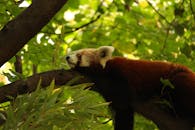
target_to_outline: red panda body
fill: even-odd
[[[195,124],[195,74],[191,70],[184,66],[177,64],[167,62],[153,61],[137,60],[133,60],[122,57],[112,57],[112,53],[114,50],[114,48],[109,46],[103,46],[96,49],[82,49],[71,53],[66,56],[67,61],[75,70],[88,77],[95,83],[95,86],[90,89],[96,91],[102,95],[106,101],[111,102],[110,106],[113,111],[114,125],[115,130],[133,130],[134,112],[141,114],[147,118],[152,120],[158,126],[160,130],[193,130],[193,127]],[[169,81],[172,86],[164,87],[163,79]],[[168,101],[169,105],[166,104]],[[164,99],[166,102],[164,103]]]
[[[105,68],[106,72],[110,75],[114,75],[117,77],[121,77],[127,81],[128,86],[131,90],[135,92],[134,95],[135,96],[141,100],[153,98],[155,96],[161,96],[162,89],[163,83],[162,85],[161,79],[167,79],[171,82],[174,87],[172,91],[174,92],[167,96],[170,96],[174,106],[173,106],[176,112],[182,116],[189,118],[195,122],[195,74],[190,70],[186,67],[181,65],[165,62],[156,61],[134,60],[119,57],[115,57],[108,61]]]

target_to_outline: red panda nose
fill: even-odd
[[[70,56],[66,56],[66,60],[69,60],[70,58]]]

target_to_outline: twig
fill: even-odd
[[[70,31],[64,32],[64,34],[66,34],[74,32],[87,26],[97,21],[101,16],[100,13],[96,18],[85,24],[80,26],[80,27],[75,28]]]
[[[72,29],[72,30],[64,32],[63,34],[66,34],[74,32],[87,26],[97,21],[101,16],[100,13],[96,18],[83,25],[80,26]],[[61,34],[57,34],[53,32],[40,31],[42,32],[40,33],[44,33],[50,35],[54,35],[52,34],[57,35],[63,35]]]
[[[162,49],[162,53],[163,53],[165,48],[166,48],[166,44],[168,39],[170,28],[170,26],[167,28],[166,35],[161,51]]]
[[[148,4],[152,7],[155,12],[163,19],[170,25],[171,25],[173,24],[169,22],[166,18],[166,17],[161,14],[152,4],[152,3],[147,0],[146,0]]]
[[[98,14],[98,12],[99,8],[103,7],[102,6],[102,1],[98,6],[98,7],[95,13],[94,12],[94,17],[97,13],[98,15],[97,16],[96,18],[93,17],[91,18],[92,20],[85,24],[80,26],[80,27],[75,28],[70,31],[64,32],[64,34],[71,33],[83,28],[97,21],[101,16],[101,14]]]
[[[190,0],[190,8],[194,19],[195,21],[195,13],[192,6],[192,0]]]

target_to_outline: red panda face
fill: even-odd
[[[78,67],[89,67],[95,65],[100,65],[104,68],[106,64],[106,62],[110,59],[111,59],[113,51],[114,51],[114,47],[110,46],[102,46],[96,49],[94,48],[79,49],[81,50],[74,51],[67,54],[66,59],[67,62],[71,68]]]

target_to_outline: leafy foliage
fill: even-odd
[[[7,118],[6,123],[1,127],[6,130],[11,129],[16,129],[35,130],[33,129],[42,130],[50,130],[54,129],[55,130],[66,129],[68,130],[77,128],[78,130],[89,129],[111,129],[111,125],[102,123],[110,118],[107,114],[107,103],[103,103],[102,98],[98,97],[97,93],[92,92],[88,90],[83,89],[91,84],[86,84],[75,86],[64,86],[58,89],[54,89],[54,83],[53,83],[45,90],[39,88],[34,92],[30,94],[26,94],[21,96],[18,96],[13,103],[9,107],[7,110]]]
[[[47,26],[44,27],[39,34],[32,39],[18,54],[22,59],[23,69],[23,73],[20,75],[14,72],[14,66],[15,58],[13,58],[8,62],[11,64],[10,71],[11,75],[6,73],[10,81],[14,81],[20,78],[24,78],[36,72],[40,72],[60,68],[68,68],[64,60],[64,56],[68,50],[72,50],[89,47],[95,47],[103,45],[113,45],[116,49],[115,54],[137,59],[160,60],[170,61],[184,64],[194,70],[195,59],[195,30],[195,1],[191,0],[108,0],[69,0],[67,4],[60,10]],[[30,94],[19,97],[9,109],[9,113],[14,110],[20,111],[20,117],[26,116],[30,119],[25,118],[26,122],[28,119],[28,124],[20,124],[14,117],[12,122],[19,123],[21,127],[32,125],[39,124],[43,118],[40,112],[46,104],[42,103],[43,98],[41,95],[37,95],[40,99],[33,98],[33,94]],[[54,124],[53,129],[62,128],[54,122],[61,122],[60,118],[62,118],[66,124],[70,124],[66,127],[84,128],[84,126],[78,126],[79,123],[75,123],[72,119],[78,117],[77,121],[88,120],[84,119],[84,115],[92,120],[95,119],[87,115],[91,111],[82,109],[83,111],[77,115],[69,112],[65,117],[58,115],[59,111],[65,111],[65,109],[60,108],[61,103],[57,104],[53,103],[52,108],[48,107],[44,117],[44,123],[48,125]],[[0,29],[9,21],[18,15],[25,7],[20,5],[24,2],[31,3],[31,0],[1,0],[0,5]],[[72,98],[75,100],[79,100],[78,94],[76,89],[72,90],[66,89],[58,91],[50,95],[52,100],[58,99],[59,93],[65,91],[66,94],[76,93]],[[148,122],[138,116],[136,129],[156,129],[152,126],[148,126]],[[25,114],[30,104],[28,104],[27,99],[33,104],[34,100],[38,100],[34,107],[37,111],[32,110],[32,114]],[[90,102],[96,100],[95,97],[91,98],[89,93],[84,91],[86,99],[88,95],[88,100],[79,107],[85,107]],[[39,90],[45,97],[48,90],[44,93],[44,90]],[[56,114],[60,117],[53,121]],[[53,114],[49,115],[48,111],[52,111]],[[46,120],[52,120],[50,122],[45,123]],[[24,122],[24,118],[18,121]],[[48,96],[45,100],[50,100]],[[88,128],[90,123],[86,123]],[[57,108],[55,112],[53,108]],[[20,118],[18,114],[16,118]],[[103,110],[98,111],[102,112]]]
[[[158,130],[156,125],[151,121],[150,121],[139,115],[135,115],[135,122],[134,129],[137,130]]]

